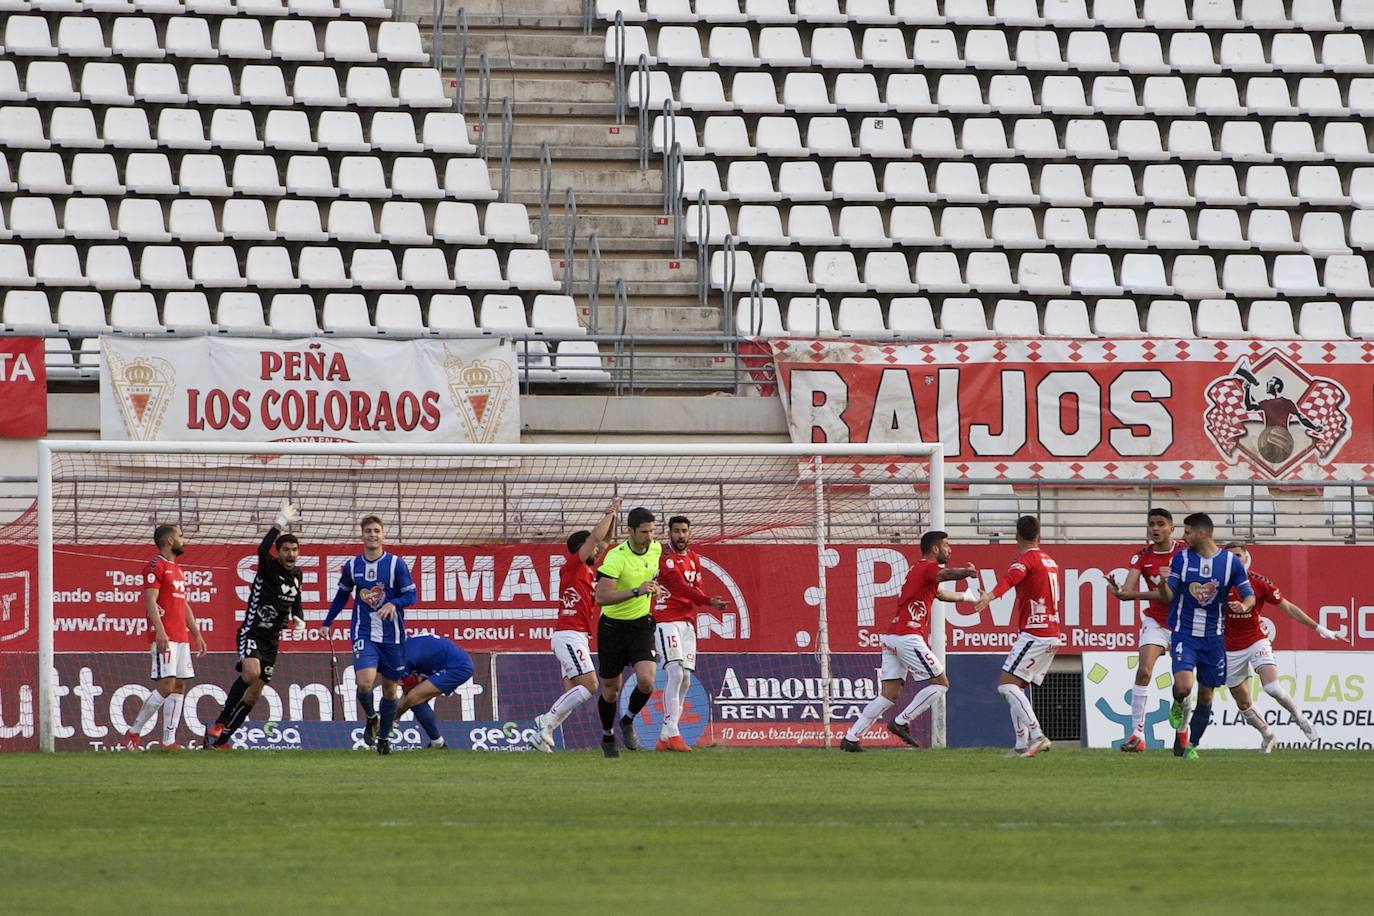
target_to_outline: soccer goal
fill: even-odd
[[[330,631],[320,627],[344,560],[360,551],[358,520],[374,513],[386,523],[387,549],[408,560],[420,598],[407,612],[407,629],[453,638],[478,658],[475,693],[440,709],[438,717],[497,724],[528,721],[557,695],[561,681],[547,644],[560,610],[559,576],[569,533],[593,527],[614,497],[622,502],[614,534],[625,537],[625,512],[641,505],[656,514],[658,538],[666,541],[669,518],[686,516],[704,573],[700,588],[727,606],[697,608],[698,663],[682,726],[698,744],[827,745],[877,690],[878,635],[895,602],[923,531],[943,527],[942,452],[939,444],[775,445],[694,442],[473,446],[47,441],[40,443],[36,543],[36,639],[26,662],[24,637],[0,650],[15,655],[0,682],[0,724],[13,733],[0,746],[23,746],[25,714],[40,749],[95,747],[121,732],[148,692],[148,641],[140,575],[152,557],[155,525],[178,524],[188,544],[179,562],[210,654],[200,660],[184,706],[183,741],[197,738],[233,676],[235,633],[255,569],[257,546],[284,498],[298,506],[307,633],[285,640],[262,716],[270,725],[355,719],[346,613]],[[932,746],[944,746],[944,709],[912,728]],[[564,725],[563,746],[578,747],[594,726],[594,710],[583,710],[587,722]],[[937,606],[932,616],[932,649],[944,656],[944,614]]]

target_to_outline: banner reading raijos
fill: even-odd
[[[512,348],[492,339],[387,341],[351,338],[285,340],[206,337],[164,340],[118,337],[102,337],[101,430],[103,439],[151,441],[267,441],[508,443],[518,441],[520,428],[516,364]]]
[[[882,344],[832,340],[777,340],[773,345],[777,378],[793,441],[837,443],[939,441],[945,445],[946,472],[955,477],[1079,479],[1367,479],[1374,471],[1374,437],[1368,424],[1374,412],[1374,387],[1370,383],[1374,346],[1364,341],[978,339]]]

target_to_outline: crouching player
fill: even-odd
[[[408,710],[414,709],[417,720],[426,733],[430,748],[441,749],[446,745],[439,732],[434,712],[429,702],[438,696],[450,694],[472,678],[473,666],[469,654],[455,643],[447,639],[429,635],[417,635],[407,638],[404,649],[405,662],[408,673],[401,683],[404,694],[396,705],[394,718],[398,718]],[[390,734],[394,720],[384,706],[377,745],[377,753],[385,755],[391,752]]]

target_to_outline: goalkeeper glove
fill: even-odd
[[[1338,640],[1340,637],[1333,631],[1323,626],[1319,625],[1316,629],[1317,634],[1324,639],[1333,640]]]
[[[284,529],[299,519],[299,515],[298,510],[293,506],[289,500],[284,500],[281,505],[275,519],[275,528]]]

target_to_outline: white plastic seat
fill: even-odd
[[[849,201],[867,201],[880,202],[887,199],[877,186],[877,178],[872,162],[860,160],[852,161],[839,161],[834,164],[831,175],[831,187],[834,198]]]
[[[93,112],[88,108],[64,108],[53,108],[49,114],[49,140],[52,146],[68,149],[97,149],[103,147],[103,142],[97,134]]]
[[[298,62],[316,62],[324,60],[324,53],[319,49],[316,31],[313,23],[303,19],[279,19],[272,25],[271,38],[271,55],[279,60]]]
[[[232,189],[235,193],[264,197],[278,197],[286,193],[280,179],[275,158],[267,155],[242,154],[235,158],[232,173]]]
[[[1037,295],[1064,295],[1070,292],[1070,288],[1064,281],[1064,271],[1059,255],[1049,252],[1026,252],[1019,256],[1016,278],[1017,285],[1024,292]]]
[[[802,253],[795,251],[775,251],[766,252],[762,260],[760,277],[767,290],[783,292],[810,293],[815,291],[815,285],[809,277],[807,261]]]
[[[520,335],[528,334],[531,330],[522,299],[516,295],[493,295],[483,296],[479,319],[480,326],[485,330],[500,332],[513,332]]]
[[[215,324],[222,330],[261,330],[266,328],[261,298],[258,293],[226,292],[218,297],[215,315]],[[173,294],[169,294],[169,303]]]
[[[104,200],[97,198],[72,197],[67,199],[63,207],[62,227],[64,233],[69,237],[85,240],[113,240],[118,238],[118,233],[112,225],[108,206]],[[19,232],[20,237],[31,236],[31,233]]]
[[[263,136],[265,146],[273,149],[285,151],[313,151],[317,149],[317,145],[313,137],[308,116],[303,110],[279,110],[269,111],[264,125]]]
[[[1221,286],[1218,280],[1217,264],[1211,255],[1180,255],[1174,259],[1170,279],[1177,294],[1192,299],[1214,298],[1223,295]]]
[[[357,112],[349,111],[325,111],[320,114],[316,130],[317,145],[321,149],[336,152],[368,152],[372,147],[364,137],[361,118]]]
[[[140,331],[159,331],[164,330],[162,322],[158,314],[156,301],[151,293],[141,292],[118,292],[111,298],[110,313],[110,325],[117,330]]]
[[[883,320],[881,305],[878,299],[867,297],[845,297],[840,300],[835,324],[837,331],[846,336],[865,337],[884,336],[888,333]]]
[[[215,208],[208,199],[180,197],[172,201],[167,217],[167,227],[163,228],[161,205],[156,201],[141,199],[127,199],[121,203],[119,213],[120,226],[127,239],[164,242],[173,239],[186,243],[217,243],[223,241],[224,235],[218,224]]]
[[[795,244],[816,247],[842,244],[841,237],[836,234],[831,218],[829,208],[823,205],[793,205],[788,214],[787,236]]]
[[[259,245],[249,249],[245,262],[245,274],[247,283],[260,289],[295,289],[301,286],[293,271],[291,255],[287,248],[278,246]]]
[[[346,276],[342,254],[338,248],[322,246],[307,246],[300,250],[297,265],[297,274],[302,285],[317,288],[350,288],[354,283]]]
[[[1247,201],[1252,204],[1281,207],[1296,206],[1298,202],[1291,190],[1288,170],[1281,166],[1252,166],[1247,170],[1244,188]]]
[[[1206,32],[1177,32],[1170,39],[1168,56],[1169,64],[1173,70],[1184,73],[1219,73],[1222,69],[1215,59],[1210,37]],[[1151,24],[1158,26],[1157,21]]]
[[[27,57],[50,57],[58,54],[58,49],[53,45],[47,19],[40,16],[11,15],[6,19],[3,43],[1,44],[9,54]]]
[[[1157,295],[1168,295],[1174,292],[1166,278],[1163,260],[1158,254],[1134,253],[1125,254],[1121,263],[1121,287],[1127,291],[1136,294]]]
[[[140,260],[139,276],[143,285],[155,289],[193,289],[198,284],[192,278],[186,259],[186,249],[178,245],[150,245],[143,248]],[[209,274],[209,261],[204,271]],[[136,287],[138,283],[134,282],[129,285]],[[233,273],[237,273],[237,261]],[[232,249],[227,250],[232,256]],[[244,285],[239,281],[238,286]]]
[[[1222,268],[1222,286],[1229,294],[1247,297],[1272,297],[1277,292],[1271,284],[1265,259],[1261,255],[1239,254],[1227,255]]]
[[[1110,256],[1105,254],[1089,253],[1077,253],[1072,256],[1069,269],[1069,284],[1075,292],[1088,295],[1096,295],[1119,296],[1123,291],[1117,280]]]
[[[64,57],[108,57],[112,54],[105,42],[102,28],[99,20],[93,17],[65,16],[60,21],[57,33],[57,50]]]
[[[191,258],[191,280],[198,286],[228,289],[241,288],[247,285],[247,281],[242,274],[237,254],[232,246],[199,246],[194,249]]]
[[[172,236],[162,219],[162,203],[149,198],[124,198],[114,218],[120,235],[130,242],[170,242]]]
[[[1300,308],[1297,331],[1299,337],[1309,340],[1340,340],[1350,338],[1346,331],[1345,315],[1339,303],[1335,302],[1305,302]]]
[[[923,73],[894,73],[887,77],[884,86],[885,108],[904,113],[928,113],[935,110],[935,106],[931,98],[928,81]],[[841,86],[856,87],[866,74],[847,74],[837,78],[837,105],[840,105],[839,90]],[[845,104],[850,104],[853,100],[846,97]]]
[[[785,335],[777,299],[769,297],[756,299],[747,295],[736,303],[736,332],[742,336],[759,337],[780,337]]]
[[[168,292],[164,298],[162,322],[168,330],[211,330],[216,326],[212,322],[207,296],[202,292]],[[116,303],[122,294],[116,294]],[[259,305],[259,317],[262,312]]]
[[[969,286],[964,280],[957,256],[951,252],[940,252],[922,251],[917,256],[914,267],[914,277],[917,284],[924,290],[932,292],[963,293],[969,291]]]
[[[732,292],[741,293],[748,292],[757,275],[751,252],[736,250],[728,260],[724,251],[716,251],[712,253],[710,265],[710,281],[712,288],[723,289],[729,284]]]
[[[220,54],[233,59],[246,59],[255,60],[268,59],[272,56],[266,45],[261,22],[256,19],[244,17],[237,17],[220,20],[216,47]]]
[[[1374,161],[1374,154],[1370,151],[1367,133],[1362,123],[1353,122],[1328,122],[1323,130],[1322,143],[1322,153],[1326,158],[1344,162],[1365,162]],[[1285,158],[1295,158],[1290,154]],[[1304,156],[1308,155],[1304,147]],[[1279,155],[1277,148],[1274,155]]]
[[[1162,44],[1159,34],[1154,31],[1133,31],[1122,34],[1118,44],[1118,61],[1120,68],[1133,74],[1166,74],[1170,72],[1170,64],[1165,62]]]
[[[288,193],[299,196],[316,197],[339,197],[339,189],[335,186],[332,170],[328,159],[322,156],[295,155],[288,160],[285,181]]]
[[[1076,164],[1050,164],[1041,167],[1038,190],[1039,196],[1043,202],[1057,206],[1087,206],[1093,203],[1093,197],[1106,201],[1107,199],[1098,194],[1098,181],[1096,177],[1103,166],[1094,167],[1094,193],[1092,198],[1086,193],[1082,169]]]
[[[976,69],[1009,69],[1013,68],[1006,32],[1000,29],[972,29],[965,35],[964,60],[967,65]]]
[[[477,326],[474,316],[471,298],[467,295],[439,294],[431,297],[427,311],[427,322],[431,331],[442,333],[470,333],[476,330]]]
[[[1309,77],[1300,79],[1296,96],[1298,110],[1309,115],[1328,117],[1343,117],[1349,114],[1350,110],[1343,101],[1340,83],[1334,78],[1322,78]]]
[[[491,249],[462,249],[456,253],[453,277],[459,286],[475,289],[507,289],[511,285],[502,277],[496,252]]]
[[[273,331],[281,333],[304,334],[316,334],[320,332],[314,298],[305,294],[279,294],[272,297],[268,318],[268,323]]]
[[[548,333],[560,335],[575,334],[584,334],[585,330],[579,322],[575,302],[571,296],[556,294],[542,294],[535,296],[531,308],[530,320],[531,328],[537,333]]]
[[[896,335],[915,337],[934,337],[939,335],[934,319],[930,300],[925,297],[896,297],[889,302],[887,326],[890,332]]]
[[[312,107],[341,107],[349,103],[341,93],[336,72],[332,67],[326,66],[305,65],[297,68],[293,86],[293,96],[297,104]]]
[[[812,278],[818,289],[839,292],[862,292],[868,290],[866,284],[860,279],[856,260],[852,251],[824,251],[816,253],[812,265]]]
[[[1198,242],[1193,238],[1187,211],[1173,208],[1155,208],[1146,213],[1145,230],[1145,241],[1149,246],[1160,249],[1186,250],[1198,248]]]
[[[0,137],[4,137],[5,145],[13,149],[24,149],[47,150],[50,145],[45,133],[39,110],[35,108],[15,106],[0,107]]]
[[[925,206],[896,206],[891,210],[890,218],[889,235],[896,243],[912,247],[944,244],[939,236],[934,227],[933,219],[930,209]]]
[[[858,144],[862,155],[867,158],[910,158],[912,153],[903,136],[901,122],[894,118],[864,118],[861,123]]]
[[[164,45],[169,56],[184,58],[216,58],[219,52],[215,49],[207,20],[195,17],[172,17],[167,23],[164,35]]]
[[[389,248],[373,249],[360,248],[353,252],[349,265],[349,276],[355,286],[359,286],[365,289],[402,289],[405,285],[399,275],[398,267],[394,253]]]
[[[490,183],[490,176],[485,162],[479,159],[468,159],[455,157],[448,160],[445,167],[444,188],[446,196],[469,200],[492,200],[497,196]]]
[[[324,297],[321,326],[324,332],[348,335],[364,335],[373,333],[375,329],[368,311],[367,300],[363,295],[354,293],[330,293]]]
[[[1091,236],[1093,241],[1112,249],[1131,249],[1146,247],[1135,211],[1131,209],[1102,207],[1096,211]],[[1083,247],[1092,247],[1090,242]],[[1082,212],[1075,209],[1074,213]]]
[[[994,210],[991,228],[991,238],[996,246],[1003,249],[1039,249],[1045,244],[1037,228],[1034,211],[1025,207],[1001,207]]]
[[[1247,331],[1251,336],[1269,339],[1290,339],[1296,336],[1291,308],[1287,301],[1261,300],[1251,304],[1247,318]]]
[[[107,153],[78,153],[73,158],[72,163],[70,188],[82,194],[118,196],[125,192],[125,185],[120,182],[113,156]],[[3,184],[5,170],[0,168],[0,184]],[[62,184],[66,186],[65,175]]]
[[[340,19],[326,24],[323,49],[327,59],[350,63],[371,63],[376,61],[377,56],[372,47],[367,24],[361,21]]]
[[[1318,296],[1328,294],[1318,278],[1316,262],[1309,254],[1280,254],[1274,258],[1273,273],[1273,285],[1282,295],[1299,296]]]
[[[898,28],[868,28],[863,33],[861,54],[864,66],[872,68],[889,68],[908,69],[913,66],[913,61],[906,47],[903,31]],[[815,52],[813,44],[813,57]]]
[[[1057,33],[1049,30],[1023,30],[1018,33],[1015,54],[1016,66],[1021,69],[1051,71],[1067,70],[1068,66],[1062,57]]]
[[[1111,339],[1147,336],[1141,329],[1139,313],[1135,302],[1129,299],[1101,298],[1096,301],[1093,311],[1093,329],[1096,336]],[[1189,332],[1187,336],[1191,336],[1191,317],[1189,317]]]
[[[3,217],[0,217],[0,237],[7,238],[11,237],[11,233],[22,239],[55,239],[64,237],[64,230],[58,226],[56,209],[51,199],[46,197],[17,197],[10,200],[9,231],[5,231]]]
[[[129,90],[128,80],[123,64],[103,61],[84,63],[81,73],[81,99],[92,104],[123,106],[132,105],[135,101]],[[4,92],[0,92],[0,101],[7,98]]]
[[[1339,73],[1366,73],[1374,71],[1374,67],[1370,63],[1363,36],[1356,33],[1336,33],[1323,36],[1321,55],[1323,70]]]
[[[187,90],[186,95],[189,102],[196,105],[238,105],[241,100],[234,87],[230,70],[225,64],[196,64],[191,66],[187,81]],[[256,128],[252,132],[256,138]]]
[[[283,108],[292,106],[293,99],[286,86],[284,74],[280,66],[276,64],[250,64],[244,66],[240,74],[239,90],[242,101],[247,105],[266,106]]]
[[[114,55],[132,58],[149,59],[163,59],[166,53],[158,37],[155,25],[152,19],[143,17],[119,17],[114,20],[111,30],[111,47]]]
[[[824,298],[804,297],[795,297],[789,301],[786,317],[786,327],[789,334],[801,336],[832,337],[836,335],[829,299]]]
[[[616,63],[618,53],[623,54],[623,60],[633,67],[643,56],[649,65],[654,65],[657,61],[648,44],[647,33],[642,25],[627,25],[624,30],[623,45],[618,39],[615,29],[608,29],[605,36],[603,58],[606,63]]]
[[[1015,121],[1012,132],[1012,149],[1019,157],[1041,159],[1056,159],[1065,157],[1065,151],[1060,147],[1058,127],[1051,118],[1020,118]]]
[[[387,293],[379,296],[376,303],[375,325],[378,333],[424,333],[428,330],[425,326],[418,297],[411,294],[401,294]]]
[[[1256,209],[1250,211],[1246,236],[1252,246],[1262,251],[1296,251],[1300,247],[1294,238],[1291,218],[1287,212],[1282,210]]]
[[[830,113],[837,110],[837,103],[831,101],[824,76],[816,72],[791,72],[786,75],[783,82],[782,105],[786,110],[805,113]],[[867,76],[876,97],[876,83],[871,74],[841,74],[837,79],[837,89],[841,78],[853,76]],[[860,99],[860,107],[852,110],[867,110],[873,107],[869,102]],[[743,108],[737,88],[733,95],[737,106]],[[687,104],[685,89],[682,100]],[[884,107],[880,101],[876,104],[879,109]],[[688,75],[684,73],[684,86]]]
[[[871,251],[865,255],[863,270],[863,282],[868,289],[886,294],[916,292],[920,289],[913,280],[911,268],[904,254],[900,252]]]
[[[432,108],[443,109],[452,108],[453,102],[446,95],[443,81],[437,70],[427,67],[414,67],[401,70],[398,86],[399,104],[414,108]]]
[[[744,239],[743,232],[732,233],[728,212],[723,205],[709,204],[703,212],[699,205],[694,204],[687,207],[685,218],[686,230],[691,233],[697,244],[708,244],[712,247],[723,245],[727,236],[735,234]],[[775,234],[768,237],[774,239],[783,238],[776,208],[763,207],[762,209],[771,211],[776,225]],[[755,205],[745,205],[740,207],[740,222],[744,220],[744,211]],[[778,244],[786,244],[784,239]]]
[[[421,131],[421,141],[425,149],[433,153],[466,156],[476,152],[476,148],[468,138],[468,129],[463,115],[456,112],[431,111],[424,116]]]
[[[855,49],[853,37],[847,27],[822,27],[814,29],[811,39],[811,58],[813,66],[825,69],[840,69],[857,68],[865,65],[865,61],[858,56]],[[900,54],[905,55],[904,43],[899,33],[896,44]]]
[[[1189,339],[1196,337],[1193,324],[1193,315],[1189,303],[1178,300],[1154,300],[1149,306],[1146,318],[1145,335],[1162,339],[1174,338]]]
[[[179,188],[183,193],[201,196],[228,196],[232,193],[228,183],[223,161],[220,156],[213,154],[194,153],[183,156],[179,173]]]
[[[817,116],[811,118],[807,128],[806,141],[807,150],[813,155],[830,158],[849,157],[857,157],[861,152],[852,139],[847,119],[840,117]]]
[[[780,157],[805,157],[808,153],[807,147],[803,145],[796,119],[789,116],[765,116],[760,118],[757,126],[755,144],[760,155]]]
[[[940,328],[945,336],[958,338],[994,337],[994,333],[988,326],[985,309],[981,300],[972,298],[951,298],[944,299],[940,312]]]
[[[1041,108],[1035,101],[1029,78],[1021,74],[997,74],[992,77],[988,85],[987,102],[989,109],[1005,114],[1038,114]],[[1100,107],[1096,98],[1096,88],[1094,106]]]
[[[400,63],[427,63],[430,59],[423,49],[418,23],[405,21],[383,21],[378,26],[376,45],[376,55],[378,59]]]
[[[152,149],[157,147],[156,141],[151,137],[147,115],[141,108],[108,108],[104,117],[101,136],[107,146],[122,149]]]
[[[400,101],[393,95],[391,77],[384,67],[355,66],[349,68],[345,84],[345,96],[349,104],[367,107],[397,107]]]
[[[476,206],[468,202],[444,201],[436,206],[433,227],[435,240],[451,244],[468,245],[484,245],[487,240],[480,228]]]
[[[111,325],[107,323],[103,298],[98,292],[69,290],[60,295],[54,317],[59,328],[75,336],[94,336],[111,331]]]
[[[1363,209],[1374,208],[1374,168],[1356,168],[1350,172],[1350,193],[1351,201],[1355,207]]]
[[[1238,211],[1229,209],[1205,209],[1197,213],[1197,237],[1200,244],[1215,249],[1245,250],[1251,247],[1250,241],[1246,238],[1242,229]]]
[[[960,248],[985,248],[991,245],[982,208],[974,207],[950,206],[943,209],[938,232],[948,245]]]
[[[794,201],[830,201],[834,195],[826,188],[818,163],[812,160],[784,162],[779,168],[778,190],[783,198]]]
[[[397,201],[387,201],[382,207],[379,219],[379,230],[380,240],[386,243],[396,245],[429,245],[433,243],[433,238],[428,230],[423,206],[417,202]]]
[[[1204,299],[1199,302],[1196,315],[1196,324],[1197,336],[1205,338],[1244,338],[1248,336],[1242,326],[1239,308],[1236,302],[1230,299]]]
[[[989,196],[983,193],[977,165],[971,162],[942,162],[936,167],[934,189],[936,198],[953,203],[986,203]]]
[[[1094,336],[1086,305],[1082,300],[1072,299],[1051,299],[1046,303],[1043,332],[1046,337],[1088,338]],[[1002,303],[998,304],[998,312],[1002,307]],[[996,315],[993,324],[996,325]]]
[[[1034,302],[1026,300],[1002,299],[997,302],[993,313],[992,328],[1000,337],[1029,338],[1041,336],[1039,313]]]
[[[1271,53],[1270,61],[1276,71],[1288,73],[1320,72],[1322,67],[1316,58],[1315,46],[1311,35],[1299,32],[1285,32],[1274,35],[1270,48]]]
[[[706,118],[703,136],[706,155],[732,157],[752,157],[756,152],[755,147],[750,143],[744,119],[737,116],[713,116]],[[661,149],[667,140],[655,146]],[[689,125],[691,119],[683,118]],[[666,121],[662,127],[667,129]]]
[[[167,156],[161,153],[133,153],[126,159],[125,182],[128,192],[155,195],[172,195],[180,193],[182,189],[180,185],[172,180],[170,163]]]
[[[409,199],[438,199],[445,196],[445,191],[439,187],[434,156],[398,157],[392,163],[390,190],[386,185],[386,179],[379,160],[369,157],[362,159],[347,174],[341,167],[340,176],[340,185],[345,194],[382,198],[393,195]],[[346,173],[352,191],[344,186]],[[350,165],[347,158],[343,166]]]
[[[336,200],[330,206],[327,219],[326,230],[331,237],[338,241],[353,243],[374,244],[381,242],[381,237],[374,224],[372,205],[365,201],[352,201]]]
[[[312,200],[284,200],[276,205],[273,224],[274,230],[280,238],[295,242],[326,241],[328,236],[323,229],[318,205]]]
[[[17,174],[18,186],[25,191],[42,194],[56,194],[63,195],[71,193],[73,187],[68,181],[63,159],[60,153],[28,151],[21,155]]]
[[[1311,124],[1305,121],[1278,121],[1272,126],[1270,140],[1270,152],[1275,158],[1293,161],[1318,160],[1323,157],[1317,150],[1316,137]],[[1364,153],[1368,156],[1367,145]]]
[[[187,109],[164,108],[159,115],[157,135],[158,145],[165,148],[187,150],[205,150],[210,148],[210,142],[206,139],[199,109]]]
[[[884,165],[883,174],[883,190],[886,197],[894,201],[931,201],[936,199],[930,189],[924,165],[918,162],[892,162]]]

